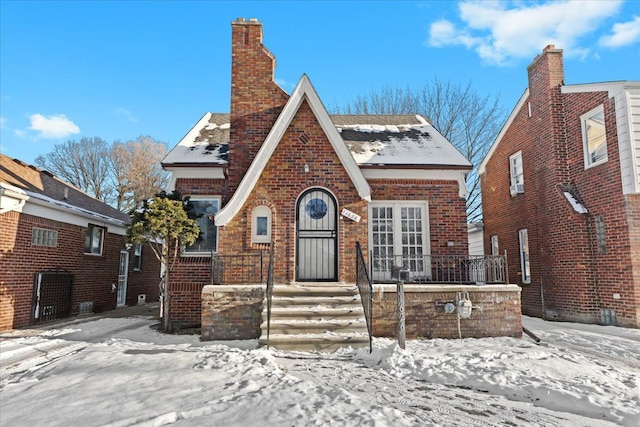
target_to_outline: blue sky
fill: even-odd
[[[264,26],[264,43],[277,58],[276,80],[289,93],[303,73],[307,73],[327,108],[342,107],[357,97],[386,86],[421,89],[432,77],[465,85],[470,81],[476,93],[498,95],[507,112],[511,110],[527,85],[526,68],[548,43],[564,50],[566,84],[640,79],[640,1],[460,1],[330,2],[106,1],[22,1],[0,0],[0,148],[3,154],[32,163],[37,155],[50,152],[54,145],[70,139],[98,136],[108,141],[133,139],[146,134],[173,147],[205,112],[229,112],[231,24],[237,17],[258,18]]]

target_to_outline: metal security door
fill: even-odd
[[[124,250],[120,252],[119,267],[118,279],[117,300],[117,306],[120,307],[126,305],[127,280],[128,278],[128,265],[129,255],[128,251]]]
[[[330,193],[322,189],[311,189],[304,192],[297,202],[296,217],[297,230],[296,249],[297,253],[296,262],[297,281],[337,281],[337,208],[335,199]]]

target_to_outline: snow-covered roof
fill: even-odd
[[[361,116],[361,123],[348,125],[335,124],[337,128],[359,166],[372,166],[376,165],[387,166],[399,165],[408,166],[456,166],[464,168],[471,168],[471,163],[421,115],[415,115],[411,121],[406,121],[393,124],[380,124],[386,116]],[[339,118],[333,121],[340,123]]]
[[[16,159],[0,154],[0,187],[3,193],[10,194],[16,198],[47,206],[57,210],[85,217],[89,217],[119,225],[123,225],[130,220],[128,216],[103,202],[92,197],[69,184],[62,181],[50,173]]]
[[[452,166],[470,170],[472,164],[421,115],[331,115],[330,117],[356,162],[360,166],[401,166],[435,167]],[[165,167],[177,166],[228,165],[230,115],[223,113],[206,113],[171,151],[162,162]]]
[[[228,160],[230,127],[230,115],[222,113],[206,113],[167,155],[162,163],[165,166],[170,166],[178,164],[183,165],[224,165],[228,164]]]

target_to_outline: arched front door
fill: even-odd
[[[307,190],[298,199],[296,210],[296,281],[337,281],[337,208],[335,199],[327,190],[316,188]]]

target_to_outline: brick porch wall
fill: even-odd
[[[497,336],[521,337],[522,331],[520,296],[520,287],[512,285],[460,286],[415,285],[405,285],[405,329],[407,338],[458,338],[457,315],[445,313],[443,303],[455,301],[456,292],[467,291],[473,306],[471,318],[459,320],[462,338],[499,337]],[[397,337],[397,302],[396,285],[374,285],[373,335],[379,337]]]
[[[406,338],[458,338],[457,315],[444,313],[443,304],[455,300],[456,292],[467,290],[474,306],[470,319],[461,319],[460,326],[463,338],[472,337],[476,338],[505,336],[512,337],[521,337],[522,333],[520,298],[520,287],[512,285],[461,286],[406,285],[405,293]],[[262,313],[265,288],[261,286],[205,286],[202,291],[201,303],[202,307],[201,340],[218,340],[251,339],[259,338],[261,333]],[[379,337],[397,337],[396,285],[375,285],[373,335]]]

